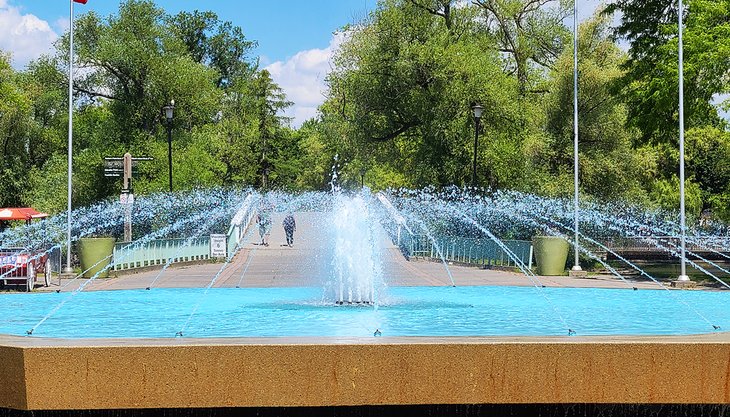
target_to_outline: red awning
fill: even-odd
[[[32,208],[0,208],[0,220],[28,220],[47,217],[49,215],[46,213],[41,213]]]

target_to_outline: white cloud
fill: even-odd
[[[69,29],[70,23],[70,19],[67,17],[59,17],[54,23],[54,27],[60,32],[65,32]]]
[[[259,65],[265,67],[271,64],[271,59],[266,55],[262,55],[264,54],[260,55],[259,55],[258,59]]]
[[[32,60],[43,54],[50,54],[53,50],[53,43],[58,37],[47,21],[41,19],[32,14],[23,14],[19,8],[8,5],[7,0],[0,0],[0,50],[11,53],[13,66],[18,69],[23,68]]]
[[[272,78],[285,92],[288,99],[295,104],[287,110],[286,116],[292,117],[292,127],[299,127],[306,120],[316,116],[318,106],[325,100],[324,92],[326,91],[325,78],[331,69],[331,59],[345,38],[345,34],[337,33],[332,37],[328,46],[323,49],[312,49],[299,52],[285,61],[275,61],[264,68],[271,73]]]

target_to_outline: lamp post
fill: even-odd
[[[476,188],[477,184],[477,172],[476,168],[477,164],[477,154],[480,123],[481,115],[482,117],[483,107],[478,104],[473,104],[472,107],[473,114],[475,122],[475,131],[474,152],[473,156],[472,179],[472,186]]]
[[[174,109],[174,100],[171,100],[170,103],[162,108],[165,117],[168,136],[168,160],[169,182],[169,191],[172,192],[173,191],[172,156],[171,141],[172,125]]]

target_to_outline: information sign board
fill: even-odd
[[[227,257],[226,238],[226,234],[210,234],[210,254],[211,258],[223,257]]]

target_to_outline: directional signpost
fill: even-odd
[[[145,157],[133,158],[130,153],[125,153],[123,157],[110,157],[104,158],[104,175],[107,177],[123,177],[123,186],[120,198],[120,202],[125,208],[124,235],[124,241],[128,242],[132,240],[132,229],[131,214],[134,201],[134,195],[132,191],[131,183],[132,177],[136,170],[137,163],[141,161],[149,161],[153,158]]]
[[[130,153],[125,153],[124,157],[104,157],[104,177],[123,177],[123,190],[131,190],[131,181],[132,175],[136,173],[138,162],[143,161],[150,161],[154,158],[146,157],[132,157]]]

